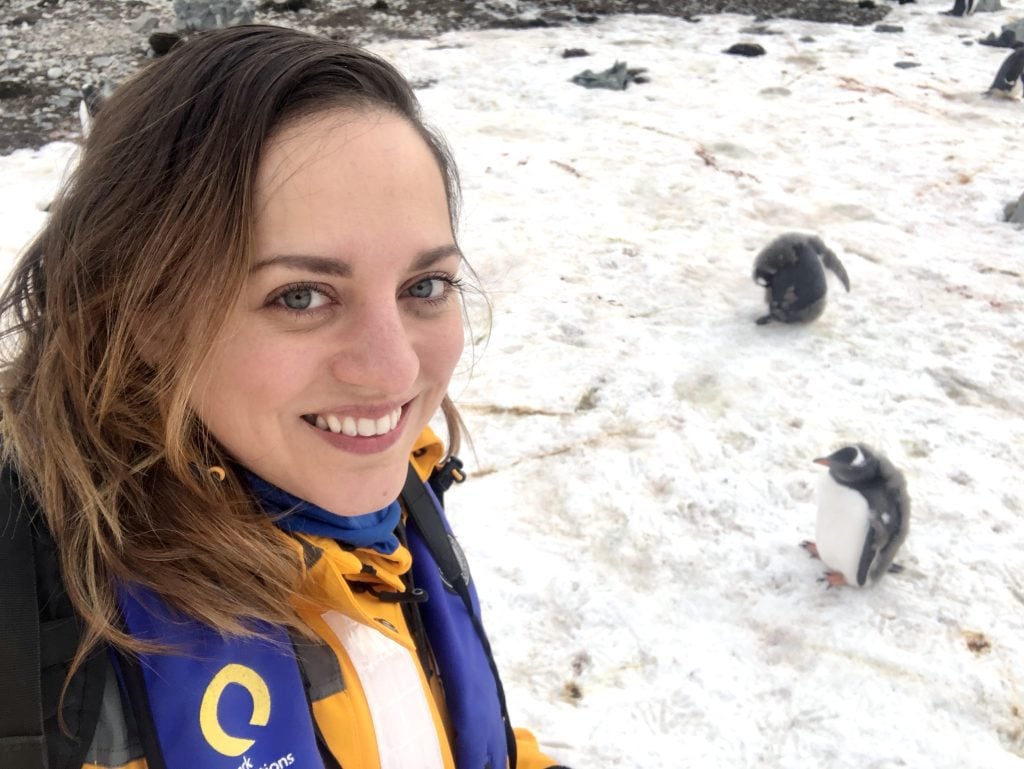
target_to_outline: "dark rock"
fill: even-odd
[[[151,48],[155,56],[162,56],[169,52],[174,46],[183,39],[183,35],[176,32],[156,31],[149,36],[148,41]]]
[[[385,11],[390,10],[386,0],[376,0],[371,6],[371,10],[381,11]]]
[[[1020,20],[1004,25],[998,37],[991,33],[985,38],[980,41],[983,44],[998,47],[1015,48],[1018,43],[1024,42],[1024,18]]]
[[[738,43],[731,46],[723,52],[727,54],[749,57],[755,57],[765,55],[766,51],[761,45],[754,43]]]
[[[915,68],[921,66],[920,62],[904,61],[899,61],[894,63],[894,67],[902,69],[908,69]]]
[[[41,11],[32,10],[16,15],[8,23],[7,21],[8,26],[17,28],[23,25],[32,26],[41,19],[42,15]]]
[[[904,32],[904,28],[899,25],[880,24],[875,26],[874,31],[880,33],[900,33]]]
[[[650,82],[647,78],[639,77],[647,69],[639,68],[628,68],[626,62],[617,62],[607,70],[597,73],[588,69],[572,77],[571,82],[587,88],[601,88],[615,90],[625,90],[631,82],[636,83]]]
[[[864,9],[871,9],[875,8],[877,4],[872,0],[860,0],[858,3],[858,7]]]
[[[0,80],[0,99],[5,99],[16,98],[29,95],[33,92],[30,87],[21,82],[9,80]]]
[[[577,23],[586,24],[591,24],[595,23],[599,20],[599,16],[595,15],[583,15],[577,14],[574,19]]]
[[[296,12],[305,9],[310,9],[314,6],[312,0],[268,0],[260,6],[261,10],[267,10],[281,13],[286,12]],[[386,10],[387,7],[383,0],[379,0],[373,5],[384,4],[384,9],[374,8],[376,10]]]
[[[493,23],[491,27],[497,29],[504,29],[517,30],[541,28],[547,28],[553,26],[552,22],[541,16],[530,18],[514,18],[498,20]]]
[[[1006,206],[1005,213],[1006,221],[1015,224],[1024,225],[1024,193],[1015,203],[1012,202]]]
[[[591,56],[590,52],[582,48],[568,48],[563,50],[562,57],[565,58],[573,58]]]

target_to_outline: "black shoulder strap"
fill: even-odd
[[[495,682],[506,733],[506,744],[510,769],[516,769],[517,757],[515,737],[509,716],[503,687],[484,628],[474,609],[463,569],[437,506],[431,500],[414,466],[410,464],[401,497],[410,520],[415,526],[438,566],[444,579],[461,597],[485,652]],[[461,472],[462,463],[455,460],[457,464],[455,477],[458,483],[465,477]],[[448,480],[440,491],[445,491],[452,481]]]
[[[40,635],[40,625],[36,586],[35,563],[30,516],[18,488],[18,481],[10,467],[5,465],[0,473],[0,630],[4,634],[0,646],[0,679],[3,683],[4,696],[0,697],[0,764],[6,769],[47,769],[48,764],[42,714]]]
[[[414,523],[438,566],[445,581],[460,593],[462,588],[467,587],[462,567],[452,545],[443,521],[413,465],[409,464],[406,482],[401,495],[409,517]]]

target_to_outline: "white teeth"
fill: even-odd
[[[401,408],[397,408],[388,414],[377,419],[363,418],[356,418],[349,416],[340,417],[334,414],[322,415],[308,415],[307,421],[312,420],[319,429],[337,434],[340,433],[350,437],[370,437],[387,434],[396,428],[401,417]]]

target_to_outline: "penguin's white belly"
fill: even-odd
[[[870,511],[863,495],[834,481],[828,474],[821,479],[818,496],[819,504],[816,526],[816,544],[818,553],[823,563],[832,570],[841,572],[849,584],[857,586],[857,574],[863,548],[869,529]]]

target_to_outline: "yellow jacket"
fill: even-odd
[[[331,539],[297,534],[291,541],[306,567],[302,591],[295,598],[295,609],[323,643],[297,646],[297,658],[308,684],[307,694],[315,724],[327,748],[343,769],[381,769],[392,765],[415,769],[428,766],[446,769],[483,769],[483,767],[455,767],[443,690],[433,670],[424,670],[424,658],[430,667],[430,654],[419,654],[401,604],[378,599],[378,591],[404,592],[402,577],[411,567],[411,555],[403,545],[388,556],[371,549],[345,550]],[[138,739],[125,715],[118,682],[110,664],[99,722],[83,769],[148,769]],[[517,769],[550,769],[556,763],[541,752],[534,736],[525,729],[516,729]],[[442,442],[428,428],[415,444],[411,460],[423,480],[443,456]]]

